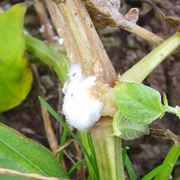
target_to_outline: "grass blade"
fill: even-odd
[[[78,138],[74,132],[70,129],[66,122],[64,122],[64,120],[57,114],[59,113],[56,113],[54,109],[45,101],[42,97],[38,96],[39,100],[41,103],[42,104],[43,104],[45,108],[46,106],[46,108],[55,119],[66,129],[67,129],[71,136],[76,140],[77,140],[78,143],[80,143],[79,139]]]
[[[94,180],[96,180],[94,179],[99,180],[99,174],[96,158],[96,156],[92,140],[90,135],[91,134],[86,131],[81,131],[83,132],[79,132],[80,139],[89,156],[92,158],[90,160],[86,154],[85,155],[86,162],[90,176],[90,179]]]
[[[84,153],[88,160],[88,161],[91,165],[92,170],[94,175],[95,175],[93,180],[99,179],[98,173],[97,164],[95,164],[94,160],[94,156],[91,155],[93,154],[89,154],[86,149],[81,142],[75,133],[71,130],[66,122],[64,122],[64,121],[55,111],[43,98],[39,96],[39,100],[49,112],[62,126],[66,129],[69,133],[78,143],[82,149]]]
[[[127,170],[130,180],[136,180],[136,174],[133,166],[128,156],[127,152],[129,148],[130,147],[125,146],[122,151],[122,155],[123,161],[124,166]]]
[[[180,143],[176,144],[178,145],[174,144],[168,153],[163,163],[163,165],[165,165],[169,167],[165,170],[167,171],[164,171],[158,174],[155,178],[155,180],[169,180],[169,178],[176,163],[176,162],[178,159],[180,155]]]
[[[152,179],[157,175],[163,171],[163,173],[167,170],[168,166],[169,165],[165,165],[164,164],[160,165],[155,168],[142,178],[142,180],[151,180]],[[164,179],[160,179],[158,180],[162,180]]]
[[[130,180],[136,180],[136,176],[134,168],[127,154],[125,155],[125,159],[124,163],[128,173]]]
[[[69,176],[74,172],[83,161],[82,160],[78,160],[71,168],[68,173]]]
[[[68,132],[69,131],[65,128],[64,127],[63,132],[60,138],[60,143],[59,147],[61,147],[65,144]],[[58,155],[58,158],[59,162],[62,162],[63,155],[64,155],[63,151],[60,151]]]

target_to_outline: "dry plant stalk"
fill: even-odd
[[[52,127],[52,123],[51,125],[49,114],[46,108],[42,105],[41,106],[41,111],[44,124],[44,126],[47,138],[51,149],[54,155],[56,154],[58,149],[58,145],[56,137]]]
[[[157,5],[156,7],[156,4],[149,0],[140,0],[147,3],[150,5],[151,5],[155,12],[156,17],[162,21],[165,21],[166,22],[171,26],[178,31],[180,31],[180,17],[176,16],[169,16],[164,13]]]
[[[21,178],[23,178],[31,180],[60,180],[59,178],[53,177],[46,177],[38,174],[32,173],[25,173],[10,169],[0,168],[0,174],[3,175],[13,176]]]
[[[46,108],[41,104],[40,103],[41,108],[41,112],[44,125],[44,127],[47,139],[53,154],[56,155],[58,149],[58,145],[56,137],[52,127],[52,124],[51,123],[49,114]],[[35,65],[31,65],[32,68],[34,72],[37,82],[39,90],[39,94],[44,97],[45,95],[45,90],[41,83],[38,71],[36,66]]]
[[[177,145],[180,141],[180,135],[177,135],[172,132],[168,129],[167,130],[157,129],[150,128],[150,132],[149,135],[154,136],[156,136],[164,138],[168,140],[171,140],[173,143]]]
[[[101,0],[84,0],[86,4],[89,14],[90,12],[91,18],[92,18],[95,25],[96,26],[100,28],[104,28],[107,26],[112,26],[116,27],[117,25],[122,27],[126,29],[133,29],[133,27],[138,19],[139,14],[139,10],[136,8],[134,8],[130,9],[128,13],[124,16],[119,12],[120,4],[120,0],[105,0],[107,1]]]
[[[39,20],[40,21],[42,30],[44,30],[43,34],[44,38],[48,41],[52,41],[55,35],[53,31],[53,29],[48,17],[47,13],[45,9],[43,1],[39,0],[34,0],[34,3],[35,7]]]
[[[138,17],[139,9],[135,8],[130,9],[128,13],[124,16],[119,12],[120,4],[120,0],[105,0],[107,1],[101,0],[83,0],[86,2],[87,8],[97,28],[104,28],[107,26],[119,27],[128,31],[141,37],[150,43],[156,45],[158,45],[163,42],[163,39],[155,34],[135,24],[138,19]]]
[[[66,2],[57,4],[51,0],[46,0],[47,7],[50,13],[58,34],[59,36],[63,37],[67,54],[70,60],[71,64],[79,63],[83,70],[83,75],[95,75],[98,80],[111,85],[114,85],[117,77],[114,69],[101,42],[93,24],[86,9],[85,4],[82,0],[66,0]]]

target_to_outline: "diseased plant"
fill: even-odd
[[[154,38],[152,42],[159,45],[140,61],[122,75],[117,76],[98,36],[91,20],[85,6],[86,4],[91,15],[97,24],[96,13],[107,15],[105,23],[100,25],[112,25],[124,28],[139,35],[140,29],[133,21],[129,20],[129,15],[123,16],[117,12],[120,2],[113,6],[113,0],[108,7],[105,1],[102,10],[97,1],[89,0],[85,1],[79,0],[67,0],[66,2],[45,0],[49,12],[57,30],[58,34],[64,38],[67,56],[63,53],[56,51],[40,41],[28,35],[24,36],[22,33],[23,27],[22,27],[25,8],[21,5],[16,5],[6,12],[0,15],[0,44],[5,41],[3,38],[5,32],[1,28],[1,23],[5,26],[7,22],[17,28],[17,37],[14,43],[21,42],[20,49],[15,49],[13,54],[16,58],[10,57],[6,49],[0,49],[0,59],[5,60],[5,63],[0,63],[0,73],[4,75],[0,77],[0,80],[4,83],[0,85],[0,108],[1,113],[8,110],[18,104],[26,96],[31,84],[32,79],[30,70],[26,72],[24,78],[27,76],[31,77],[23,84],[24,81],[13,81],[13,87],[28,87],[16,104],[4,106],[3,98],[8,97],[9,104],[18,98],[7,95],[8,92],[4,91],[6,84],[12,86],[9,82],[9,74],[5,80],[4,72],[9,70],[9,66],[5,66],[10,62],[13,64],[17,62],[17,67],[22,66],[23,48],[26,43],[26,50],[52,69],[56,74],[63,86],[64,100],[62,111],[66,118],[68,123],[65,122],[42,97],[39,97],[40,102],[63,127],[63,133],[61,137],[60,148],[65,144],[68,132],[79,145],[83,152],[88,170],[89,178],[94,180],[103,179],[121,180],[125,179],[124,172],[124,166],[127,170],[131,180],[136,179],[134,170],[127,154],[127,147],[122,148],[121,140],[132,140],[149,133],[148,125],[157,119],[162,117],[166,112],[175,114],[180,119],[180,106],[172,107],[168,104],[166,95],[161,96],[159,92],[141,83],[154,69],[179,47],[180,43],[180,32],[176,32],[165,41],[153,34]],[[58,152],[58,161],[53,157],[47,149],[36,143],[23,137],[4,125],[0,125],[0,158],[0,174],[0,178],[5,178],[9,175],[15,175],[14,179],[22,178],[47,179],[56,179],[69,178],[72,173],[82,162],[81,160],[77,161],[67,173],[62,167],[62,159],[64,155],[62,151]],[[175,138],[175,143],[161,165],[154,169],[143,178],[143,180],[153,179],[168,180],[175,164],[180,154],[180,144],[179,140]],[[78,129],[78,136],[73,132],[69,126],[69,124]],[[12,41],[14,37],[14,33],[8,26],[7,28]],[[7,41],[7,48],[13,48],[15,45]],[[149,41],[149,33],[148,35],[144,33],[142,36]],[[19,15],[14,17],[16,21],[11,19],[14,14]],[[19,27],[12,22],[18,21]],[[117,13],[112,13],[115,7]],[[16,75],[16,68],[12,73]],[[137,17],[137,10],[136,12],[133,17]],[[19,69],[23,71],[24,66]],[[4,57],[8,56],[7,61]],[[140,32],[146,32],[144,29]],[[118,17],[122,19],[115,19]]]

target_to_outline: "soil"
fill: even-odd
[[[108,29],[99,31],[99,35],[117,72],[121,74],[124,72],[137,62],[143,57],[151,51],[154,47],[144,40],[121,29],[108,28]],[[40,109],[40,105],[37,97],[39,93],[36,77],[31,92],[26,100],[21,105],[14,109],[0,115],[0,121],[17,130],[24,134],[26,136],[36,140],[49,148],[48,142],[45,133]],[[172,145],[172,142],[160,137],[146,136],[135,141],[124,142],[125,145],[130,147],[128,153],[133,163],[138,179],[139,179],[154,167],[161,163]],[[169,100],[169,104],[173,106],[180,105],[180,63],[178,55],[170,57],[151,73],[144,82],[146,84],[156,89],[162,93],[165,92]],[[165,38],[172,34],[175,30],[166,23],[157,19],[151,7],[147,7],[143,3],[132,0],[127,0],[121,4],[123,4],[122,10],[127,11],[125,10],[134,7],[139,7],[142,14],[138,21],[138,24],[164,38]],[[58,90],[59,84],[54,74],[46,67],[45,67],[39,65],[37,66],[41,82],[44,86],[46,91],[46,97],[49,97],[49,102],[57,111],[58,107],[59,97],[59,92]],[[151,126],[153,128],[166,130],[169,129],[174,133],[179,134],[180,124],[177,118],[171,115],[165,115],[162,119],[154,122]],[[162,0],[164,1],[157,0],[152,1],[161,8],[162,8],[166,15],[176,16],[180,16],[180,2],[177,0]],[[38,30],[40,28],[40,24],[36,16],[34,9],[28,11],[26,18],[26,27],[33,35],[42,37]],[[6,8],[10,5],[21,1],[1,0],[0,5],[1,7]],[[175,178],[180,178],[180,166],[176,166],[173,172]],[[52,121],[56,133],[58,138],[58,126],[56,122]]]

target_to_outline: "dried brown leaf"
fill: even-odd
[[[136,8],[130,9],[130,10],[124,17],[119,11],[120,5],[120,1],[118,0],[85,0],[86,5],[89,13],[90,13],[91,17],[92,18],[94,23],[97,28],[104,28],[107,26],[113,26],[118,27],[116,26],[124,27],[128,29],[132,29],[136,22],[138,18],[139,12]]]
[[[162,21],[163,21],[167,22],[170,26],[179,31],[180,29],[180,17],[176,16],[167,16],[156,4],[149,0],[142,0],[142,1],[147,3],[152,6],[153,10],[154,9],[156,17]]]

